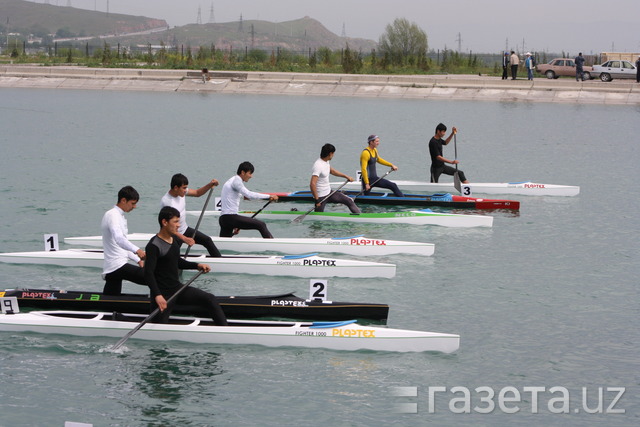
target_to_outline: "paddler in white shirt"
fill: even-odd
[[[346,205],[352,213],[361,213],[361,210],[358,208],[353,199],[338,191],[332,193],[329,180],[330,175],[344,178],[350,182],[354,182],[354,178],[343,173],[331,167],[330,162],[333,159],[336,149],[332,144],[328,143],[321,148],[320,157],[315,162],[312,168],[312,176],[310,182],[310,189],[315,201],[315,212],[324,212],[325,205],[328,203],[338,203]]]
[[[181,241],[192,247],[196,243],[205,247],[211,257],[221,257],[221,254],[215,245],[210,236],[203,233],[188,226],[186,222],[186,196],[195,197],[200,197],[212,188],[219,184],[216,179],[212,179],[210,182],[196,190],[188,188],[189,181],[187,177],[181,173],[177,173],[172,177],[170,185],[171,189],[161,198],[161,207],[170,206],[178,210],[180,214],[180,225],[176,237]]]
[[[273,238],[265,223],[252,217],[243,216],[238,214],[240,201],[244,198],[251,200],[260,199],[268,199],[271,201],[277,201],[279,196],[267,194],[252,192],[245,187],[244,183],[249,181],[252,177],[255,170],[253,165],[249,162],[245,161],[238,166],[236,175],[227,180],[223,186],[221,193],[221,215],[219,219],[220,231],[220,237],[233,237],[240,229],[249,230],[258,230],[263,238]]]
[[[128,229],[127,221],[124,214],[130,212],[135,209],[139,200],[139,194],[132,186],[124,186],[118,193],[118,201],[116,205],[105,213],[102,219],[101,225],[104,254],[103,277],[106,281],[103,292],[108,295],[121,295],[122,281],[127,280],[138,284],[145,285],[143,266],[143,261],[146,255],[144,250],[140,249],[127,239]],[[135,264],[128,263],[131,259]]]

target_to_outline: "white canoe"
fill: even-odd
[[[398,211],[375,213],[366,213],[356,214],[341,212],[311,212],[304,217],[304,221],[331,221],[367,223],[390,224],[435,225],[449,227],[492,227],[494,217],[486,215],[458,214],[439,212],[434,212],[428,209],[422,210]],[[297,211],[261,211],[260,218],[266,220],[285,220],[292,221],[306,212]],[[221,211],[205,211],[204,216],[219,216]],[[186,211],[190,215],[200,215],[203,211]],[[253,215],[255,211],[242,211],[238,214]]]
[[[424,352],[428,351],[448,353],[455,352],[459,347],[459,335],[360,325],[354,321],[336,322],[293,322],[229,320],[229,326],[215,326],[210,319],[175,316],[169,324],[146,323],[130,339],[155,340],[165,342],[171,340],[202,344],[260,345],[270,347],[298,347],[353,351],[361,350],[403,352]],[[145,315],[125,314],[119,315],[113,320],[114,313],[59,311],[33,311],[28,313],[0,314],[0,331],[62,334],[86,337],[92,336],[118,339],[124,336],[146,317]]]
[[[339,253],[360,256],[375,256],[399,254],[411,254],[429,256],[434,255],[434,243],[428,243],[369,238],[362,235],[348,237],[332,238],[282,238],[266,239],[259,237],[222,237],[210,236],[219,250],[246,253],[266,252],[267,251],[288,254],[302,254],[315,252],[326,253]],[[84,236],[64,238],[64,242],[68,244],[102,247],[102,236]],[[128,240],[140,247],[144,247],[154,234],[132,233],[127,236]]]
[[[539,196],[575,196],[579,194],[580,190],[579,186],[547,184],[526,181],[522,182],[498,183],[477,183],[461,184],[462,190],[462,194],[469,196],[477,193],[486,194],[509,194]],[[458,194],[452,182],[442,183],[432,183],[424,181],[414,181],[394,180],[401,190],[435,193],[451,193]],[[345,185],[345,188],[360,189],[361,183],[355,181]],[[343,182],[332,182],[331,186],[336,188],[343,184]]]
[[[273,276],[290,276],[310,278],[338,277],[365,278],[383,277],[388,278],[395,277],[397,267],[393,264],[319,257],[314,254],[304,255],[228,255],[216,258],[205,255],[188,255],[188,261],[209,264],[213,273],[232,273],[259,274]],[[102,250],[78,249],[68,249],[70,250],[0,253],[0,262],[26,264],[42,264],[72,267],[93,267],[102,268],[104,259]]]

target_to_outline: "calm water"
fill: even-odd
[[[427,179],[427,143],[439,121],[458,127],[458,158],[471,181],[530,181],[581,186],[581,195],[571,198],[517,197],[523,204],[518,215],[496,211],[493,230],[361,225],[271,224],[274,236],[356,235],[436,243],[435,257],[389,256],[379,260],[398,264],[398,276],[392,280],[332,279],[330,299],[388,303],[391,307],[389,326],[461,334],[461,349],[455,354],[403,354],[218,346],[130,341],[122,355],[101,351],[113,343],[108,339],[0,333],[0,426],[63,425],[65,420],[116,426],[278,426],[459,425],[639,425],[640,376],[638,318],[638,167],[640,155],[637,144],[640,110],[634,107],[296,97],[1,89],[0,93],[1,205],[6,220],[0,227],[0,252],[42,250],[44,233],[57,233],[62,237],[99,234],[100,216],[114,204],[118,188],[130,184],[141,192],[140,207],[128,215],[130,231],[155,232],[157,207],[173,173],[184,172],[195,186],[232,176],[239,162],[250,159],[257,168],[248,188],[260,191],[307,189],[311,165],[326,141],[338,147],[333,167],[354,174],[359,154],[371,132],[381,136],[380,153],[401,167],[394,179]],[[100,290],[99,271],[0,264],[0,288],[29,287]],[[307,279],[211,274],[198,280],[197,285],[220,294],[258,294],[293,291],[305,297],[309,289]],[[618,386],[627,390],[612,409],[626,413],[588,414],[583,408],[582,395],[587,395],[587,408],[597,408],[598,390],[603,390],[603,413],[616,397]],[[549,400],[562,396],[549,390],[556,385],[569,392],[569,414],[558,414]],[[454,402],[453,386],[470,390],[470,414],[452,413],[463,404]],[[510,387],[521,393],[521,398],[500,408],[499,394]],[[494,408],[489,415],[473,408],[491,406],[477,387],[492,387]],[[395,387],[414,387],[416,397],[393,397]],[[396,404],[417,403],[417,414],[399,413]],[[429,392],[438,386],[446,388],[430,409]],[[218,225],[209,219],[200,228],[216,235]],[[205,198],[189,200],[189,209],[200,209]],[[542,387],[535,410],[531,387]],[[124,290],[137,292],[142,288],[128,283]],[[247,208],[261,207],[262,202],[244,202]],[[453,157],[452,145],[444,153]]]

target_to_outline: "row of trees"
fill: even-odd
[[[104,43],[100,46],[91,46],[88,42],[84,46],[58,45],[48,46],[42,50],[27,55],[25,46],[11,43],[9,47],[10,55],[15,63],[27,63],[38,62],[46,65],[65,64],[73,64],[97,67],[140,67],[178,69],[193,68],[204,68],[224,70],[315,72],[324,73],[405,74],[417,74],[446,72],[450,73],[491,72],[492,68],[487,66],[477,55],[460,53],[447,50],[408,58],[401,62],[394,61],[390,54],[374,50],[365,53],[351,49],[347,44],[344,49],[334,50],[324,47],[309,52],[294,52],[283,49],[276,49],[269,51],[258,49],[246,49],[242,50],[220,49],[213,45],[194,48],[187,46],[153,48],[149,45],[141,49],[133,49]],[[496,61],[500,59],[499,55],[495,55]]]
[[[30,62],[34,59],[43,63],[76,63],[91,66],[182,68],[203,68],[227,70],[266,71],[294,71],[298,72],[410,74],[431,72],[484,73],[493,72],[500,58],[495,58],[496,64],[489,66],[475,55],[446,50],[436,52],[428,50],[427,34],[415,24],[401,17],[387,26],[385,32],[380,38],[378,50],[366,52],[354,50],[347,45],[342,49],[334,50],[324,47],[304,52],[293,52],[278,48],[270,51],[258,49],[221,49],[213,45],[193,48],[189,45],[167,47],[163,43],[159,49],[148,46],[143,49],[131,49],[102,42],[100,47],[85,45],[49,45],[32,56],[26,55],[26,46],[20,55],[17,43],[10,47],[11,56],[17,61]]]

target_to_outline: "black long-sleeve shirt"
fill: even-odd
[[[145,249],[146,253],[146,258],[144,268],[145,281],[150,288],[151,297],[154,298],[159,295],[164,291],[171,290],[180,286],[179,273],[179,269],[197,269],[197,263],[187,261],[180,256],[180,243],[174,237],[172,245],[155,235],[148,243]]]

